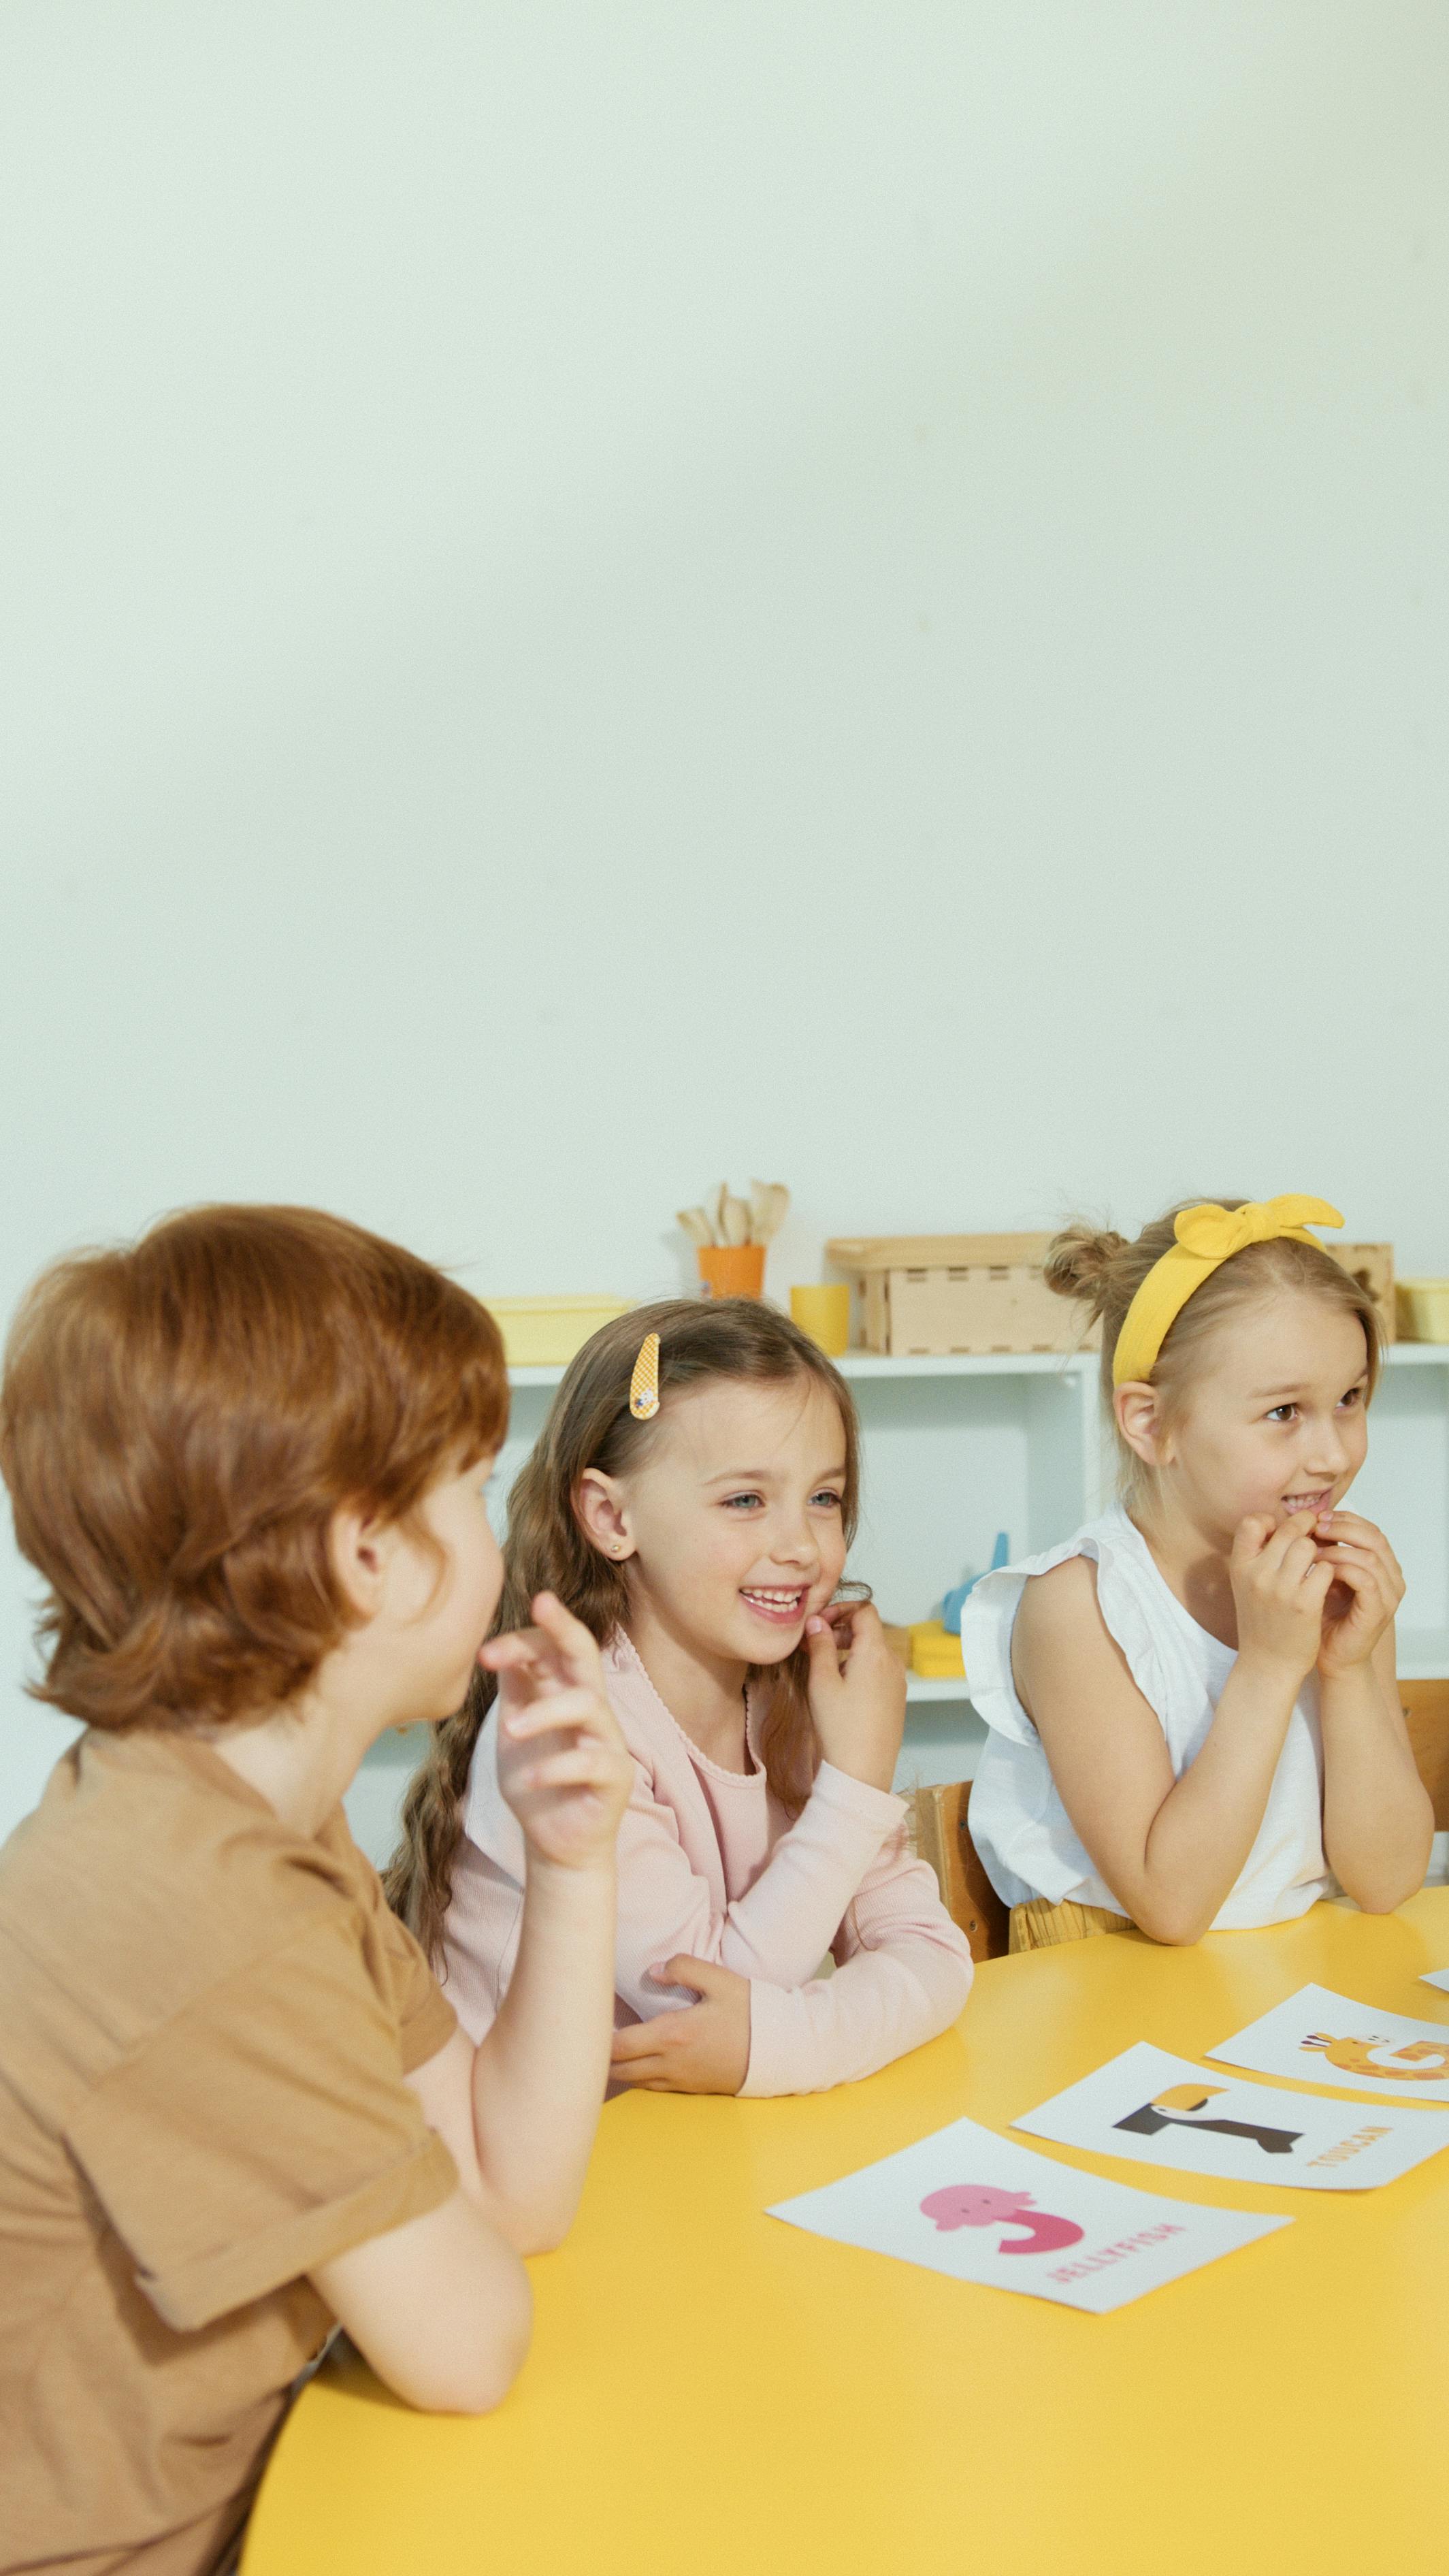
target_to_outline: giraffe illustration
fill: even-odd
[[[1374,2035],[1340,2037],[1313,2032],[1299,2044],[1304,2051],[1321,2051],[1330,2066],[1366,2079],[1441,2081],[1449,2078],[1449,2036],[1443,2042],[1423,2040],[1401,2043],[1384,2040]]]

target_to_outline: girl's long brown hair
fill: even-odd
[[[765,1384],[813,1380],[827,1389],[838,1407],[846,1443],[842,1514],[847,1543],[855,1534],[859,1497],[859,1435],[854,1405],[845,1382],[816,1345],[791,1320],[756,1299],[669,1301],[634,1309],[596,1332],[570,1365],[541,1435],[510,1491],[503,1587],[491,1634],[527,1626],[536,1593],[550,1589],[603,1646],[626,1619],[629,1597],[623,1568],[599,1554],[580,1525],[575,1505],[581,1479],[589,1467],[617,1477],[646,1460],[672,1399],[717,1378]],[[388,1901],[437,1963],[473,1751],[497,1691],[496,1676],[479,1670],[462,1709],[438,1727],[427,1757],[410,1784],[403,1810],[401,1841],[384,1877]],[[808,1656],[802,1644],[783,1664],[769,1667],[772,1685],[758,1739],[770,1789],[790,1813],[797,1813],[808,1795],[817,1757],[807,1691]],[[642,1340],[658,1332],[661,1411],[651,1423],[636,1422],[628,1410],[630,1380]]]

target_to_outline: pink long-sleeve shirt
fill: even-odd
[[[619,1631],[604,1653],[607,1689],[635,1762],[635,1785],[620,1829],[615,2021],[620,2027],[696,2001],[688,1990],[656,1987],[646,1972],[678,1952],[720,1963],[751,1981],[751,2041],[745,2095],[809,2092],[867,2074],[944,2030],[962,2009],[973,1973],[969,1947],[941,1903],[933,1871],[909,1853],[902,1802],[822,1762],[806,1806],[792,1823],[770,1794],[749,1721],[746,1727],[754,1769],[741,1775],[710,1761],[685,1735],[656,1692],[631,1641]],[[512,1974],[522,1919],[523,1835],[498,1786],[495,1727],[488,1726],[476,1746],[445,1934],[446,1993],[475,2041],[489,2028]],[[836,1972],[819,1975],[828,1952]]]

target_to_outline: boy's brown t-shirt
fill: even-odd
[[[296,2376],[322,2346],[333,2320],[304,2275],[342,2251],[443,2203],[457,2182],[452,2161],[402,2078],[445,2044],[456,2023],[418,1947],[393,1915],[339,1808],[315,1839],[295,1832],[203,1742],[155,1730],[113,1738],[90,1731],[55,1768],[38,1809],[0,1850],[0,2576],[63,2563],[69,2575],[201,2576],[240,2526]]]

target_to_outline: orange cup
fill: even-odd
[[[696,1249],[704,1297],[744,1296],[758,1298],[763,1296],[765,1245],[746,1244],[737,1246],[703,1246]]]

